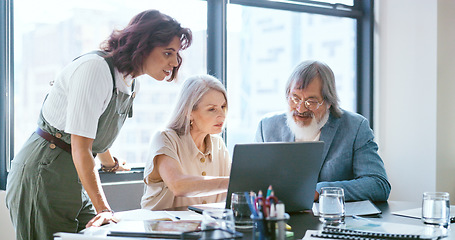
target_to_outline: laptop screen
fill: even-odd
[[[275,196],[285,204],[286,212],[293,212],[311,209],[314,199],[315,189],[322,163],[322,151],[324,143],[320,141],[315,142],[276,142],[244,144],[238,144],[234,146],[233,157],[226,203],[226,208],[230,208],[230,200],[232,192],[238,192],[253,191],[257,193],[260,189],[265,194],[269,185],[272,185]]]

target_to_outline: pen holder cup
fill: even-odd
[[[274,217],[270,218],[264,218],[251,215],[251,219],[253,220],[253,240],[282,240],[286,239],[286,224],[290,217],[289,214],[285,213],[283,218],[278,218]]]

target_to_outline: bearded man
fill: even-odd
[[[374,135],[367,119],[358,114],[346,111],[339,107],[339,100],[337,95],[334,75],[331,69],[324,63],[317,61],[305,61],[296,67],[289,79],[286,86],[286,94],[288,109],[285,113],[272,114],[265,117],[259,123],[256,135],[256,142],[285,142],[324,141],[323,156],[323,164],[320,172],[315,194],[315,201],[319,198],[320,188],[325,187],[340,187],[344,189],[346,201],[370,200],[375,201],[386,201],[390,193],[391,187],[387,177],[383,162],[377,152],[378,146],[374,141]]]

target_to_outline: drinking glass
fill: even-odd
[[[235,223],[235,227],[238,228],[243,229],[252,228],[253,226],[253,221],[250,216],[252,214],[249,206],[244,192],[234,192],[231,196],[231,208],[233,212]]]
[[[203,211],[202,215],[201,230],[219,229],[226,230],[233,233],[235,232],[235,226],[233,212],[231,209],[209,209]]]
[[[450,222],[450,210],[449,193],[445,192],[423,192],[422,209],[422,220],[425,224],[441,226],[448,227]]]
[[[319,220],[323,223],[329,225],[336,225],[344,223],[345,213],[345,207],[344,190],[339,187],[323,187],[320,194],[319,199]]]

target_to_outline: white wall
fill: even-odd
[[[455,204],[455,0],[440,0],[438,6],[438,60],[437,72],[438,76],[437,99],[438,103],[437,136],[437,177],[436,181],[437,185],[437,190],[450,192],[452,204]]]
[[[15,234],[14,229],[10,220],[10,217],[8,209],[6,208],[5,199],[5,191],[1,190],[0,191],[0,233],[1,237],[0,238],[3,240],[14,240],[15,238]]]
[[[452,93],[455,88],[450,78],[454,75],[454,49],[452,45],[455,41],[453,26],[455,13],[454,0],[376,0],[376,56],[375,63],[376,97],[375,128],[381,155],[385,163],[392,189],[390,200],[406,200],[413,201],[420,200],[423,191],[446,191],[451,193],[453,203],[455,196],[455,183],[453,173],[455,155],[453,149],[455,145],[455,130],[455,117],[450,109],[454,109]]]

